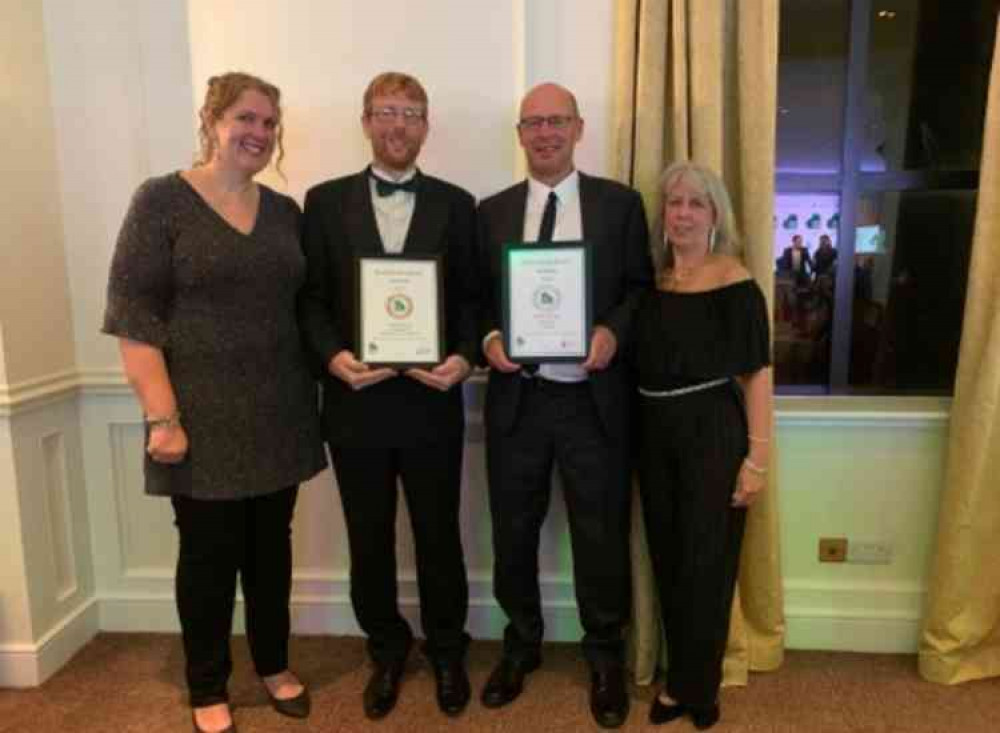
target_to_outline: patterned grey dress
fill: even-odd
[[[327,465],[319,428],[316,384],[308,369],[296,318],[296,298],[305,276],[305,262],[298,239],[300,212],[295,201],[262,185],[257,220],[248,236],[233,228],[177,173],[147,180],[134,195],[119,236],[111,266],[103,332],[161,347],[191,447],[182,463],[168,466],[145,459],[146,492],[155,495],[181,495],[200,499],[235,500],[274,492],[310,478]]]

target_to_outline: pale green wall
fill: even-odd
[[[783,576],[785,583],[789,646],[800,648],[836,648],[889,651],[914,651],[923,607],[928,570],[934,542],[947,443],[947,401],[926,400],[882,400],[877,404],[863,398],[831,398],[799,401],[779,398],[777,434]],[[841,537],[863,541],[891,541],[893,549],[891,563],[884,565],[818,562],[819,537]]]

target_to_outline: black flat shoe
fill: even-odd
[[[540,666],[540,658],[518,659],[508,656],[504,656],[492,672],[482,692],[481,700],[484,706],[490,708],[497,708],[507,705],[518,697],[522,693],[525,676]]]
[[[307,688],[303,685],[302,691],[295,697],[284,699],[280,699],[271,694],[269,689],[265,686],[272,708],[278,713],[291,718],[303,719],[309,716],[311,709],[311,699]]]
[[[649,722],[654,725],[664,724],[683,716],[687,712],[687,708],[679,703],[671,704],[663,703],[657,696],[654,700],[649,712]]]
[[[446,714],[453,717],[462,713],[469,701],[471,694],[470,684],[465,665],[463,660],[459,659],[433,663],[436,683],[436,696],[439,709]]]
[[[705,730],[710,728],[718,722],[720,718],[720,710],[718,702],[708,707],[692,708],[689,711],[691,719],[696,729],[701,730]]]
[[[629,700],[625,684],[624,672],[623,667],[615,665],[593,669],[590,699],[590,705],[592,714],[595,720],[603,728],[618,728],[624,723],[628,715],[629,707]]]
[[[403,674],[404,666],[403,661],[377,665],[363,693],[363,701],[365,716],[372,720],[377,720],[383,718],[391,712],[395,705],[398,698],[400,683]]]

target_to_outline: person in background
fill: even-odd
[[[481,693],[484,706],[496,708],[510,703],[521,693],[526,675],[540,666],[543,624],[538,573],[539,537],[550,499],[553,465],[560,471],[568,515],[577,601],[584,633],[583,652],[591,671],[590,709],[599,726],[618,727],[626,720],[629,705],[624,680],[622,630],[629,617],[628,529],[630,514],[630,407],[633,389],[623,357],[637,298],[651,280],[646,219],[639,194],[620,184],[576,171],[573,152],[585,129],[574,95],[565,88],[548,82],[532,89],[521,102],[518,135],[527,160],[529,178],[483,201],[479,208],[479,246],[484,288],[483,348],[490,370],[485,409],[487,464],[494,550],[494,592],[509,621],[504,634],[503,655]],[[581,363],[544,363],[532,371],[508,360],[502,337],[501,256],[504,242],[585,240],[592,246],[594,327],[587,358]]]
[[[657,271],[656,288],[643,296],[638,309],[633,351],[640,392],[639,477],[645,524],[669,657],[665,682],[649,713],[650,722],[658,725],[688,714],[698,730],[711,727],[720,717],[718,697],[746,512],[766,485],[772,405],[769,324],[764,295],[738,258],[739,243],[729,197],[719,176],[701,165],[684,161],[669,167],[661,178],[663,237],[653,248]]]
[[[374,668],[363,695],[364,712],[371,719],[383,718],[394,708],[414,634],[398,609],[395,525],[400,480],[404,491],[414,538],[424,647],[435,675],[437,703],[444,713],[454,716],[464,711],[471,693],[466,669],[468,588],[459,523],[464,427],[463,383],[478,353],[478,273],[475,263],[475,201],[468,191],[418,170],[417,159],[429,130],[429,99],[420,81],[406,74],[389,72],[374,77],[363,95],[362,128],[371,145],[372,161],[364,170],[317,185],[306,195],[304,241],[308,264],[308,284],[302,300],[302,328],[324,376],[323,423],[344,510],[351,556],[351,600],[358,622],[368,637],[368,649]],[[433,368],[375,368],[358,360],[359,346],[355,339],[357,257],[376,254],[439,255],[445,296],[442,325],[446,352]]]
[[[291,583],[291,524],[299,485],[325,468],[315,383],[309,371],[296,318],[296,300],[306,274],[299,239],[300,210],[293,200],[253,180],[269,164],[277,147],[279,165],[283,152],[279,88],[247,73],[228,73],[210,78],[200,117],[201,157],[192,168],[147,180],[135,193],[120,232],[111,265],[103,332],[118,337],[124,370],[146,417],[145,483],[147,494],[171,497],[180,543],[176,574],[176,599],[183,635],[188,689],[195,731],[236,731],[226,692],[232,666],[229,643],[238,575],[243,590],[247,638],[255,668],[274,709],[290,717],[307,717],[311,705],[308,690],[288,668],[289,606]]]
[[[796,286],[807,286],[810,282],[813,269],[813,261],[808,250],[804,245],[801,235],[795,234],[792,238],[792,243],[790,247],[785,248],[777,263],[778,273],[790,275],[793,279]]]
[[[837,256],[837,251],[833,246],[832,241],[829,235],[824,234],[820,236],[818,245],[816,250],[812,256],[814,274],[817,280],[826,275],[834,276]]]

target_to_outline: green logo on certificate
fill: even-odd
[[[403,320],[409,318],[413,311],[413,302],[411,298],[404,294],[397,293],[389,296],[386,300],[386,312],[392,319]]]
[[[541,285],[534,291],[533,298],[533,303],[537,309],[545,311],[552,311],[558,309],[561,299],[561,294],[558,288],[551,285]]]

